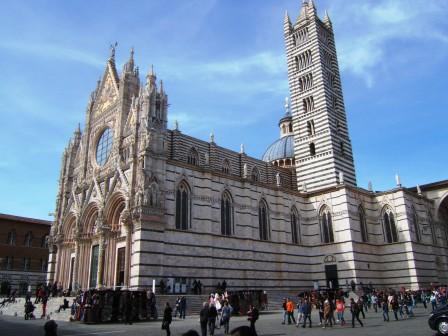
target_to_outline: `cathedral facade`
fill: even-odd
[[[174,129],[167,129],[168,97],[162,84],[151,69],[142,83],[133,59],[133,50],[120,75],[116,67],[113,47],[102,78],[89,99],[83,133],[78,127],[63,154],[54,222],[51,229],[48,280],[61,282],[64,288],[81,288],[122,287],[143,290],[164,279],[176,292],[183,291],[196,279],[210,289],[223,279],[233,289],[293,290],[308,289],[317,284],[324,287],[340,287],[352,282],[370,284],[376,287],[405,287],[414,289],[448,281],[448,180],[411,188],[404,188],[398,179],[395,189],[380,192],[358,187],[344,104],[332,25],[329,16],[319,19],[313,0],[304,1],[298,19],[293,23],[286,13],[284,21],[284,34],[290,95],[279,123],[280,137],[266,151],[261,160],[247,155],[242,145],[239,153],[219,146],[211,135],[209,141],[199,140],[181,132],[177,124]]]

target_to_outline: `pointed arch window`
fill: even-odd
[[[222,172],[225,174],[230,174],[230,164],[229,160],[225,159],[224,158],[222,165]]]
[[[265,201],[261,200],[259,204],[259,228],[260,240],[266,241],[269,240],[270,233],[269,232],[269,214],[268,207]]]
[[[321,211],[320,215],[321,235],[321,239],[323,243],[330,243],[334,242],[334,236],[332,220],[330,210],[326,205]]]
[[[391,211],[393,210],[388,207],[386,207],[383,211],[383,217],[382,215],[384,229],[385,239],[386,243],[391,243],[398,242],[398,235],[395,222],[395,218],[393,212]]]
[[[176,193],[176,210],[175,219],[176,229],[184,230],[188,230],[190,226],[190,188],[186,182],[179,183]]]
[[[227,192],[224,192],[221,199],[221,233],[222,235],[231,236],[233,232],[233,208],[231,195]]]
[[[188,154],[187,159],[188,164],[190,164],[198,166],[199,164],[199,157],[198,153],[195,148],[191,148]]]
[[[307,126],[308,136],[311,136],[315,134],[315,131],[314,120],[311,120],[307,122]]]
[[[299,218],[297,209],[294,206],[291,210],[290,219],[291,217],[291,235],[292,243],[295,244],[300,244],[301,240],[300,227]]]
[[[17,231],[13,230],[8,233],[8,237],[7,244],[12,246],[16,245],[16,232]]]
[[[260,178],[260,175],[258,170],[255,166],[252,170],[251,175],[251,180],[254,182],[259,182]]]
[[[359,206],[358,210],[360,226],[360,230],[361,234],[362,242],[367,242],[368,240],[368,235],[366,217],[365,212],[362,206]]]
[[[421,242],[421,234],[419,228],[418,216],[414,206],[412,206],[412,222],[413,228],[415,235],[416,242]]]

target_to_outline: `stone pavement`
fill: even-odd
[[[435,332],[428,328],[427,319],[429,312],[421,308],[416,308],[416,317],[408,320],[392,321],[388,323],[383,321],[381,313],[368,312],[366,316],[364,329],[358,326],[352,329],[350,323],[344,327],[338,326],[331,328],[322,329],[318,324],[319,319],[316,311],[312,312],[313,328],[297,328],[293,325],[281,325],[282,311],[261,314],[256,326],[259,336],[293,336],[304,335],[309,336],[320,335],[349,336],[353,335],[372,336],[386,335],[391,336],[405,336],[409,335],[422,336],[434,336]],[[87,325],[76,322],[74,323],[58,321],[58,336],[105,335],[119,336],[144,335],[164,336],[165,332],[161,328],[161,322],[142,322],[131,325],[115,324]],[[0,316],[0,335],[5,336],[20,335],[25,336],[44,335],[43,328],[44,320],[25,321],[22,317]],[[172,335],[177,336],[190,329],[200,330],[197,316],[193,316],[183,320],[175,319],[171,326]],[[231,321],[231,329],[241,325],[248,325],[245,317],[234,317]],[[220,336],[224,335],[223,329],[217,329],[214,336]],[[351,314],[346,311],[347,318]]]

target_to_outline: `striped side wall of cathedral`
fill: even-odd
[[[284,188],[280,189],[268,184],[255,183],[235,177],[231,178],[172,160],[168,160],[166,176],[165,223],[154,225],[150,220],[141,224],[141,229],[134,232],[131,280],[132,287],[145,287],[150,285],[154,279],[182,277],[200,280],[206,286],[214,286],[224,278],[232,288],[289,289],[310,288],[316,280],[322,286],[326,285],[325,265],[336,263],[340,285],[352,280],[380,287],[419,287],[435,281],[446,282],[446,249],[433,246],[427,211],[431,205],[426,199],[412,195],[401,188],[382,194],[344,186],[335,187],[319,193],[301,194]],[[185,181],[191,189],[191,222],[187,231],[175,229],[175,191],[180,181]],[[229,191],[233,199],[234,213],[232,237],[221,236],[221,222],[220,201],[224,190]],[[383,223],[381,218],[382,208],[388,204],[396,215],[399,243],[385,244]],[[322,244],[319,210],[325,205],[329,207],[332,214],[336,243]],[[258,203],[263,197],[269,206],[270,241],[259,241]],[[292,244],[290,217],[292,205],[298,209],[300,226],[300,244]],[[409,225],[412,204],[417,209],[419,224],[422,234],[421,243],[417,244]],[[368,242],[361,243],[358,209],[361,204],[365,209],[367,220]]]

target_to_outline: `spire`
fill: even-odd
[[[164,81],[160,80],[160,87],[159,92],[162,96],[164,93],[163,82]]]
[[[327,10],[325,10],[325,15],[323,21],[324,24],[330,27],[332,26],[332,22],[331,21]]]
[[[129,60],[125,64],[123,67],[123,73],[132,73],[134,70],[134,48],[132,47],[130,51],[130,55]]]
[[[284,21],[284,25],[286,26],[290,26],[292,25],[291,22],[289,15],[287,11],[285,11]]]
[[[297,22],[307,19],[308,16],[307,15],[308,2],[305,0],[303,0],[303,1],[300,13],[298,19],[297,17]]]
[[[115,56],[116,48],[118,44],[118,42],[114,42],[116,43],[110,45],[110,54],[109,61],[111,62],[115,62]]]
[[[154,85],[157,77],[156,76],[155,72],[154,71],[153,65],[151,65],[151,68],[146,77],[147,81],[147,85],[151,84]]]

